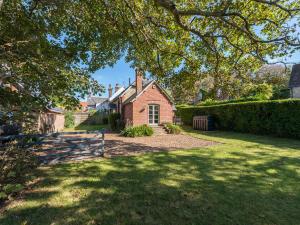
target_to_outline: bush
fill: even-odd
[[[153,135],[154,132],[152,127],[150,127],[146,125],[142,125],[140,126],[130,127],[126,127],[125,129],[121,131],[121,135],[125,136],[126,137],[134,137],[149,136]]]
[[[19,145],[15,142],[11,142],[3,146],[1,146],[0,155],[0,201],[5,199],[15,194],[23,189],[24,185],[28,178],[28,177],[38,165],[36,156],[31,151],[24,148]]]
[[[246,92],[242,95],[245,97],[250,97],[257,98],[261,100],[267,100],[271,98],[273,94],[273,86],[269,84],[265,83],[261,83],[263,84],[250,84],[247,86],[246,87],[244,91]]]
[[[180,134],[181,132],[181,128],[177,125],[171,123],[167,123],[165,124],[164,125],[164,129],[168,132],[166,133],[173,134]]]
[[[104,117],[102,120],[102,123],[105,125],[109,124],[108,123],[108,117]]]
[[[286,137],[291,137],[300,138],[300,117],[298,116],[300,113],[300,100],[292,99],[287,100],[282,100],[262,101],[252,102],[234,103],[212,106],[187,106],[177,107],[177,116],[180,116],[184,124],[192,125],[193,116],[200,115],[211,115],[215,121],[215,126],[217,129],[251,133],[258,134],[265,134]]]
[[[108,119],[110,127],[113,131],[118,131],[122,129],[123,129],[124,126],[121,120],[121,115],[118,113],[110,113]]]
[[[65,120],[64,125],[65,128],[71,128],[75,126],[75,118],[73,112],[69,111],[67,112],[66,112],[64,116]]]

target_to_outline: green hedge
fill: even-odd
[[[110,115],[109,113],[108,120],[109,124],[111,129],[114,131],[118,131],[123,129],[124,125],[122,120],[121,119],[121,115],[118,113],[111,113]]]
[[[259,101],[255,102],[232,103],[230,104],[210,106],[181,106],[177,107],[177,116],[181,117],[184,124],[192,125],[193,116],[200,115],[210,115],[214,117],[216,129],[243,132],[258,134],[276,135],[276,136],[300,138],[300,99],[289,99],[287,100]]]

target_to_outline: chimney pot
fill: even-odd
[[[136,94],[139,94],[142,90],[142,85],[143,75],[142,71],[138,68],[135,70],[136,74]]]
[[[115,92],[117,92],[120,88],[119,84],[117,83],[116,82],[115,88]]]
[[[112,89],[113,91],[111,84],[109,84],[108,92],[109,96],[109,99],[112,95]]]

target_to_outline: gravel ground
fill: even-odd
[[[156,135],[149,137],[139,137],[133,138],[127,137],[123,137],[118,134],[109,133],[105,135],[105,152],[104,156],[109,158],[110,157],[125,155],[135,155],[148,152],[154,152],[171,150],[182,149],[188,149],[209,146],[217,143],[215,142],[203,140],[182,134],[178,135],[168,134]],[[67,161],[81,160],[101,157],[101,152],[99,151],[101,148],[101,142],[96,139],[100,136],[92,134],[84,134],[80,135],[63,135],[58,138],[48,138],[45,144],[43,144],[41,148],[35,151],[43,164],[55,164]]]
[[[217,143],[215,142],[200,139],[187,135],[182,134],[176,135],[171,134],[155,136],[147,137],[137,137],[133,138],[120,136],[117,134],[107,134],[105,138],[105,155],[109,156],[126,155],[133,155],[141,153],[162,151],[166,150],[187,149],[202,147],[209,146]]]

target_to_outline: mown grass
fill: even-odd
[[[64,164],[40,168],[41,183],[32,191],[25,195],[24,201],[17,201],[10,205],[5,213],[0,216],[0,224],[173,224],[212,224],[216,225],[227,224],[278,224],[295,225],[300,223],[300,141],[226,132],[210,132],[202,133],[186,129],[189,134],[200,138],[212,140],[222,143],[207,148],[146,154],[134,157],[123,157]]]

